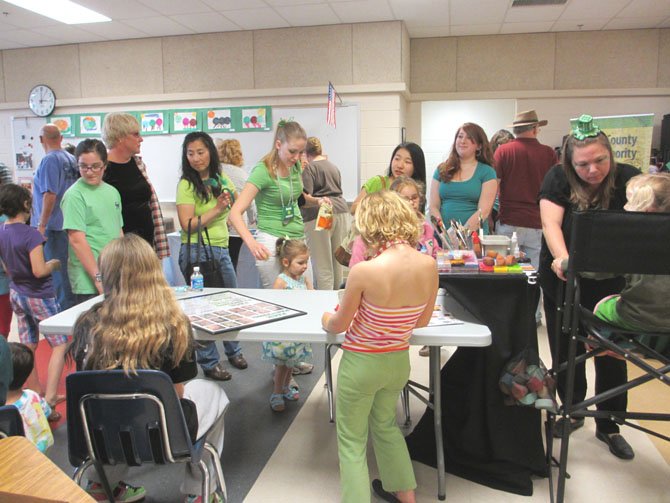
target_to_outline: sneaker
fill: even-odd
[[[292,374],[295,375],[300,375],[309,374],[313,371],[314,365],[310,363],[302,362],[297,363],[292,369]]]
[[[184,501],[186,503],[202,503],[202,499],[201,495],[187,495]],[[217,492],[215,492],[210,495],[209,499],[209,503],[223,503],[223,497]]]
[[[430,355],[430,351],[428,346],[423,346],[419,351],[419,355],[423,357],[427,357]]]
[[[145,498],[146,494],[144,487],[133,487],[122,481],[120,481],[112,492],[116,502],[123,502],[127,503],[139,501]],[[94,500],[100,503],[108,503],[109,501],[101,483],[89,482],[87,486],[86,491]]]

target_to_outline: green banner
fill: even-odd
[[[609,138],[616,161],[632,165],[647,173],[650,163],[654,114],[594,117],[594,122]],[[577,119],[570,119],[573,127]]]

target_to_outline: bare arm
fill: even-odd
[[[417,321],[415,328],[419,328],[427,326],[431,318],[433,313],[438,290],[439,284],[439,275],[437,271],[437,264],[435,261],[434,266],[435,270],[431,280],[431,293],[429,299],[423,312]]]
[[[69,242],[73,249],[77,258],[81,263],[87,273],[93,281],[99,293],[102,293],[102,284],[96,281],[96,276],[99,272],[96,260],[88,242],[84,231],[67,229]]]
[[[180,399],[183,398],[184,392],[184,384],[182,383],[174,383],[173,385],[175,389],[177,395]]]
[[[431,179],[430,191],[429,210],[430,215],[441,221],[442,220],[440,211],[441,207],[441,200],[439,190],[440,180]]]
[[[367,196],[367,192],[365,189],[361,189],[361,190],[351,206],[350,211],[352,215],[355,215],[356,209],[358,205],[362,199],[366,194]]]
[[[565,212],[564,208],[546,199],[540,199],[540,210],[543,232],[549,250],[554,258],[551,267],[558,277],[564,280],[566,279],[561,267],[561,262],[569,256],[563,233],[561,228]]]
[[[310,207],[319,206],[325,203],[332,204],[330,200],[327,196],[319,197],[315,197],[308,193],[304,192],[303,193],[306,202],[305,206]]]
[[[42,235],[45,235],[46,227],[55,206],[57,195],[51,192],[45,192],[43,195],[43,205],[41,214],[39,222],[37,228]]]
[[[348,276],[345,291],[336,313],[325,312],[322,317],[322,325],[325,330],[330,333],[339,333],[345,331],[349,326],[354,316],[360,305],[364,289],[363,274],[360,273],[360,268],[356,269],[351,269]]]
[[[256,241],[243,221],[242,214],[251,204],[260,190],[254,185],[250,183],[246,183],[244,188],[233,205],[230,212],[229,219],[252,254],[256,259],[263,260],[267,260],[271,255],[268,249],[264,246]]]
[[[275,289],[286,289],[287,284],[286,283],[282,278],[278,277],[277,277],[274,282],[272,288]]]
[[[43,278],[49,276],[54,270],[58,270],[60,267],[60,262],[58,259],[54,259],[47,261],[44,260],[43,246],[39,245],[31,250],[29,256],[33,275],[37,278]]]
[[[481,215],[482,221],[486,221],[491,213],[497,192],[498,188],[498,182],[496,178],[485,182],[482,186],[478,203],[478,210],[470,217],[466,223],[466,227],[470,230],[477,230],[479,227],[479,213],[481,210]]]

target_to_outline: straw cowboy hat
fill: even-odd
[[[535,110],[530,110],[517,113],[514,122],[506,127],[517,127],[537,124],[539,126],[544,126],[548,124],[547,120],[540,121]]]

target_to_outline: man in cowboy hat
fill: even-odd
[[[537,198],[543,178],[550,168],[558,162],[554,149],[540,143],[537,139],[539,128],[547,124],[547,120],[539,120],[535,110],[519,112],[509,127],[513,128],[514,140],[500,146],[496,151],[494,157],[494,165],[499,181],[499,221],[496,229],[497,233],[509,236],[516,232],[519,247],[530,259],[533,266],[538,269],[542,234],[539,206]],[[539,324],[541,320],[539,304],[535,319]]]

